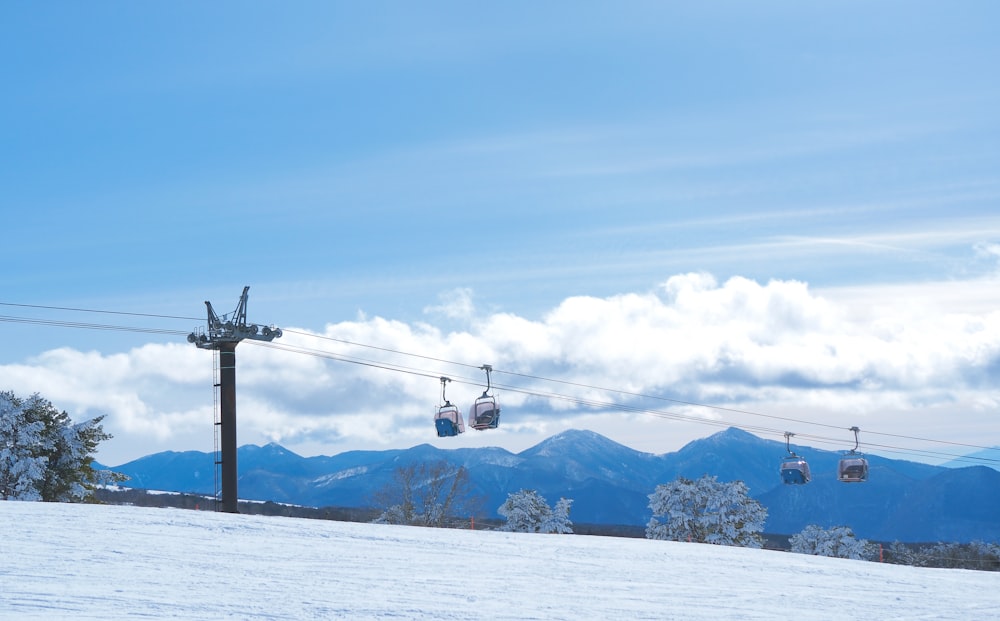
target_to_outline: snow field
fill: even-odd
[[[1000,611],[1000,573],[917,568],[740,548],[622,538],[433,529],[133,507],[0,501],[0,619],[111,619],[141,617],[189,619],[715,619],[988,619]]]

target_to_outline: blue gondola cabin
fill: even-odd
[[[790,485],[803,485],[807,483],[811,480],[810,470],[807,462],[803,458],[796,455],[791,455],[783,460],[780,467],[780,472],[783,483]]]
[[[465,427],[462,415],[457,406],[451,405],[450,403],[440,407],[435,416],[435,424],[438,437],[450,437],[455,436],[465,431]]]

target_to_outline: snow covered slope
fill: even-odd
[[[986,619],[1000,610],[1000,573],[915,568],[766,551],[634,539],[443,530],[133,507],[0,502],[0,619],[110,619],[132,617],[191,619],[662,619]]]

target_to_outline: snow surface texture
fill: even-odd
[[[970,619],[994,618],[1000,608],[1000,573],[917,568],[750,549],[635,539],[436,529],[116,506],[0,502],[0,619],[109,619],[135,617],[187,619],[686,619]]]

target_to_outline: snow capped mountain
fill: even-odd
[[[590,478],[627,485],[632,482],[643,481],[640,485],[646,486],[644,480],[651,464],[657,463],[658,458],[651,454],[638,452],[592,431],[570,430],[551,437],[519,454],[523,461],[524,466],[539,474],[554,476],[576,482],[583,482]]]
[[[562,457],[566,452],[567,445],[580,457],[618,455],[634,455],[636,451],[613,441],[598,433],[588,430],[567,430],[549,438],[519,454],[524,458],[555,456],[553,457]]]

